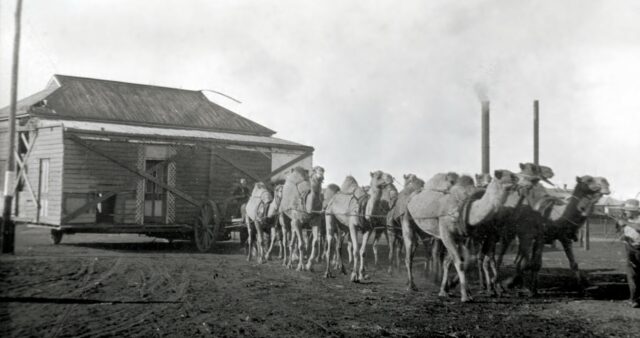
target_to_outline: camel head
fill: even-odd
[[[321,185],[324,179],[324,173],[325,171],[323,167],[317,166],[315,168],[314,166],[311,172],[310,180],[314,181],[314,180],[318,182]]]
[[[379,170],[378,171],[370,172],[371,181],[370,182],[370,191],[375,192],[382,189],[383,188],[388,184],[388,179],[384,176],[389,175]]]
[[[445,181],[447,182],[448,188],[450,188],[455,185],[458,180],[460,177],[457,173],[453,172],[447,172],[445,176]]]
[[[371,178],[370,187],[369,192],[368,190],[369,197],[365,207],[365,219],[370,221],[373,214],[382,213],[386,211],[380,211],[382,208],[382,193],[385,188],[389,187],[393,187],[393,177],[389,174],[379,170],[370,173]]]
[[[384,173],[383,176],[383,178],[384,180],[387,185],[393,184],[393,183],[395,179],[392,175],[388,173]]]
[[[572,195],[577,201],[576,209],[578,210],[583,217],[587,217],[590,213],[595,203],[604,195],[610,194],[609,184],[605,177],[595,177],[588,175],[583,175],[585,176],[576,177],[577,184]]]
[[[476,183],[476,187],[481,188],[485,188],[488,186],[492,179],[491,175],[487,173],[483,173],[481,174],[477,174],[475,175]]]
[[[403,177],[405,181],[404,185],[406,186],[408,183],[409,182],[413,180],[418,179],[418,177],[414,174],[408,173],[410,174],[404,174]]]
[[[547,166],[539,165],[538,167],[540,175],[542,178],[547,180],[552,178],[554,177],[554,173],[552,169],[551,168]]]
[[[404,188],[409,191],[417,191],[423,189],[425,185],[425,181],[417,177],[416,175],[410,174],[411,176],[408,181],[405,174],[405,183]]]
[[[283,186],[282,184],[278,184],[274,189],[274,195],[272,203],[269,206],[267,214],[267,217],[271,217],[275,216],[279,208],[283,193]]]
[[[340,191],[340,187],[338,185],[331,183],[330,185],[329,183],[325,189],[323,189],[323,208],[324,210],[331,199],[332,199],[334,195]]]
[[[280,184],[276,186],[274,190],[274,198],[279,200],[282,198],[283,192],[283,186],[284,185]]]
[[[496,182],[502,187],[507,190],[511,190],[517,186],[521,184],[522,178],[518,175],[508,170],[503,169],[501,170],[495,170],[494,173],[495,181],[493,179],[491,183]]]
[[[611,192],[609,187],[609,183],[607,179],[603,177],[593,177],[600,186],[600,194],[605,195],[609,195]]]

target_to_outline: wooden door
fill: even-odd
[[[149,180],[146,180],[145,186],[144,217],[144,224],[156,224],[165,223],[166,213],[167,191],[160,186]],[[147,169],[147,173],[151,175],[163,183],[167,184],[167,164],[162,160],[145,160],[145,166]]]

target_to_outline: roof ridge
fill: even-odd
[[[163,89],[167,89],[180,91],[195,92],[193,93],[201,92],[201,90],[195,90],[179,88],[166,86],[153,85],[133,82],[129,82],[114,80],[95,78],[70,75],[58,74],[54,74],[53,77],[60,81],[59,79],[62,78],[62,79],[66,78],[82,80],[87,80],[104,82],[108,82],[116,84],[140,86],[143,87],[150,87]]]

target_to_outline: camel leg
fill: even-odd
[[[482,250],[486,260],[488,261],[488,269],[484,272],[487,274],[491,273],[491,277],[487,283],[491,288],[493,293],[495,293],[499,297],[503,293],[498,284],[498,280],[499,274],[495,258],[496,246],[497,241],[495,237],[489,237],[486,241],[486,245],[483,245]]]
[[[398,270],[400,269],[401,261],[400,263],[401,258],[401,254],[403,249],[403,239],[401,238],[396,238],[395,253],[394,252],[395,258],[395,269]]]
[[[538,279],[538,274],[542,266],[542,255],[544,247],[544,237],[540,237],[536,238],[533,244],[533,248],[531,260],[530,264],[531,276],[530,286],[531,296],[536,296],[538,293],[537,289]]]
[[[350,232],[348,232],[347,235],[350,238],[347,240],[347,244],[348,262],[349,264],[353,263],[354,259],[353,250],[353,245],[352,238]]]
[[[351,278],[350,277],[351,282],[359,282],[357,271],[358,271],[358,246],[357,231],[356,226],[352,220],[349,225],[349,232],[351,239],[350,243],[351,243],[349,250],[353,258],[353,265],[352,269]]]
[[[336,269],[340,271],[343,275],[347,275],[347,272],[342,259],[342,250],[343,240],[345,236],[343,236],[342,231],[338,225],[336,224],[334,227],[334,231],[336,231],[336,238],[337,242],[336,253],[335,259],[336,257]]]
[[[249,221],[248,217],[246,222],[248,235],[247,242],[247,262],[251,261],[252,256],[252,252],[253,240],[254,236],[253,231],[254,231],[250,220]]]
[[[319,226],[313,224],[312,229],[311,251],[311,252],[308,258],[305,268],[308,271],[312,271],[312,265],[317,253],[316,248],[317,245],[319,245],[318,241],[319,237]]]
[[[304,252],[304,251],[308,251],[310,246],[310,238],[311,238],[308,230],[304,229],[303,230],[301,226],[301,232],[304,245],[303,250],[303,254]]]
[[[579,269],[578,263],[576,261],[573,251],[572,247],[572,243],[570,239],[563,238],[560,241],[563,247],[566,256],[569,262],[570,268],[575,275],[579,292],[581,295],[584,291],[584,285],[586,282],[584,277]]]
[[[415,235],[414,231],[411,227],[410,221],[407,215],[404,215],[402,221],[402,232],[405,248],[405,264],[407,272],[408,278],[408,283],[407,281],[409,291],[417,291],[416,287],[413,280],[412,271],[413,255],[415,243]]]
[[[292,219],[291,223],[293,235],[298,243],[297,249],[298,259],[298,264],[296,268],[297,271],[301,271],[303,268],[303,262],[304,258],[303,251],[304,241],[302,232],[303,232],[297,219]]]
[[[500,253],[499,251],[497,262],[497,268],[499,269],[502,264],[504,257],[510,246],[513,241],[514,237],[509,234],[505,233],[503,233],[500,240],[501,244]]]
[[[432,269],[434,276],[434,283],[441,279],[444,272],[444,261],[447,257],[446,252],[441,240],[435,237],[433,238],[432,253],[431,255],[434,259],[434,263]],[[448,275],[449,268],[447,268],[446,272]]]
[[[394,256],[396,252],[396,238],[395,231],[392,226],[388,226],[387,229],[387,243],[389,252],[388,253],[389,264],[388,271],[389,274],[392,274],[394,269]]]
[[[293,220],[291,220],[290,223],[291,225],[289,229],[289,257],[287,265],[287,268],[292,269],[293,267],[294,256],[294,252],[296,249],[296,245],[297,235],[295,232],[293,225]],[[299,242],[297,245],[299,246]]]
[[[366,280],[369,278],[368,277],[365,273],[364,261],[365,257],[366,250],[366,246],[368,239],[371,234],[372,230],[368,230],[363,233],[362,244],[359,251],[360,259],[360,264],[358,276],[359,280]]]
[[[276,229],[277,241],[279,247],[278,254],[278,259],[282,259],[284,255],[285,249],[284,244],[285,240],[283,236],[283,233],[281,229]]]
[[[261,221],[255,221],[257,239],[258,249],[258,263],[262,264],[265,263],[265,256],[264,239],[265,231],[264,233],[263,225]]]
[[[275,227],[270,227],[269,232],[270,230],[270,234],[269,236],[270,241],[268,249],[266,253],[266,260],[269,261],[270,259],[271,253],[274,247],[277,240],[277,231]]]
[[[450,255],[446,255],[443,260],[442,263],[442,272],[441,285],[439,293],[440,298],[441,297],[450,297],[449,290],[449,284],[450,286],[449,278],[449,274],[450,268],[452,261],[452,259]]]
[[[331,251],[332,241],[334,233],[333,228],[333,216],[329,215],[325,216],[326,244],[326,253],[325,251],[326,266],[324,278],[328,278],[333,277],[331,273],[331,267],[330,269],[331,261]]]
[[[511,281],[507,284],[509,288],[512,288],[520,286],[523,284],[523,270],[529,267],[530,259],[530,254],[529,254],[532,250],[533,240],[527,236],[519,236],[518,250],[517,254],[519,258],[515,264],[515,275],[511,279]]]
[[[376,266],[377,268],[378,262],[378,250],[379,240],[381,236],[382,232],[380,231],[374,231],[373,236],[372,250],[374,255],[374,266]],[[364,245],[365,244],[367,243],[363,241]]]
[[[473,299],[468,295],[468,288],[464,266],[464,256],[462,252],[458,249],[458,243],[456,243],[451,233],[449,233],[448,228],[441,225],[440,228],[440,232],[442,237],[442,241],[453,261],[453,263],[458,275],[460,284],[461,300],[463,302],[468,302]]]
[[[282,262],[282,265],[289,268],[291,263],[291,243],[287,240],[289,240],[290,225],[290,220],[284,214],[280,214],[280,220],[283,242],[284,254]]]

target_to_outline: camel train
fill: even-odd
[[[557,239],[562,245],[582,292],[585,282],[572,251],[572,242],[599,198],[610,193],[608,182],[604,177],[578,176],[571,196],[565,199],[554,196],[539,182],[550,180],[554,174],[551,168],[530,163],[521,163],[519,173],[497,169],[492,175],[483,174],[472,177],[451,172],[437,174],[425,181],[413,174],[404,175],[403,189],[398,190],[391,175],[381,171],[371,172],[369,186],[362,186],[351,176],[347,176],[341,186],[330,184],[323,189],[324,171],[323,167],[314,167],[311,171],[298,167],[291,169],[284,180],[272,187],[262,182],[256,183],[245,207],[245,221],[249,235],[246,260],[251,260],[255,253],[258,264],[267,262],[277,242],[282,264],[288,268],[311,270],[314,263],[324,262],[325,278],[333,277],[333,269],[347,274],[342,257],[342,245],[346,238],[348,259],[351,265],[350,281],[357,282],[368,279],[364,260],[369,237],[373,237],[374,264],[378,265],[378,248],[380,237],[385,236],[389,249],[388,258],[389,274],[399,269],[403,251],[408,290],[417,290],[413,280],[413,261],[418,242],[424,243],[427,259],[426,268],[441,280],[440,296],[448,296],[451,285],[459,284],[462,303],[471,300],[465,269],[471,258],[476,257],[480,282],[488,293],[497,297],[503,292],[499,272],[503,257],[513,241],[517,239],[517,254],[515,262],[515,275],[504,280],[508,287],[524,286],[532,296],[537,293],[538,273],[542,266],[543,245]],[[452,264],[456,273],[452,276],[449,272]],[[311,229],[310,238],[304,230]],[[270,242],[266,244],[267,232]]]

